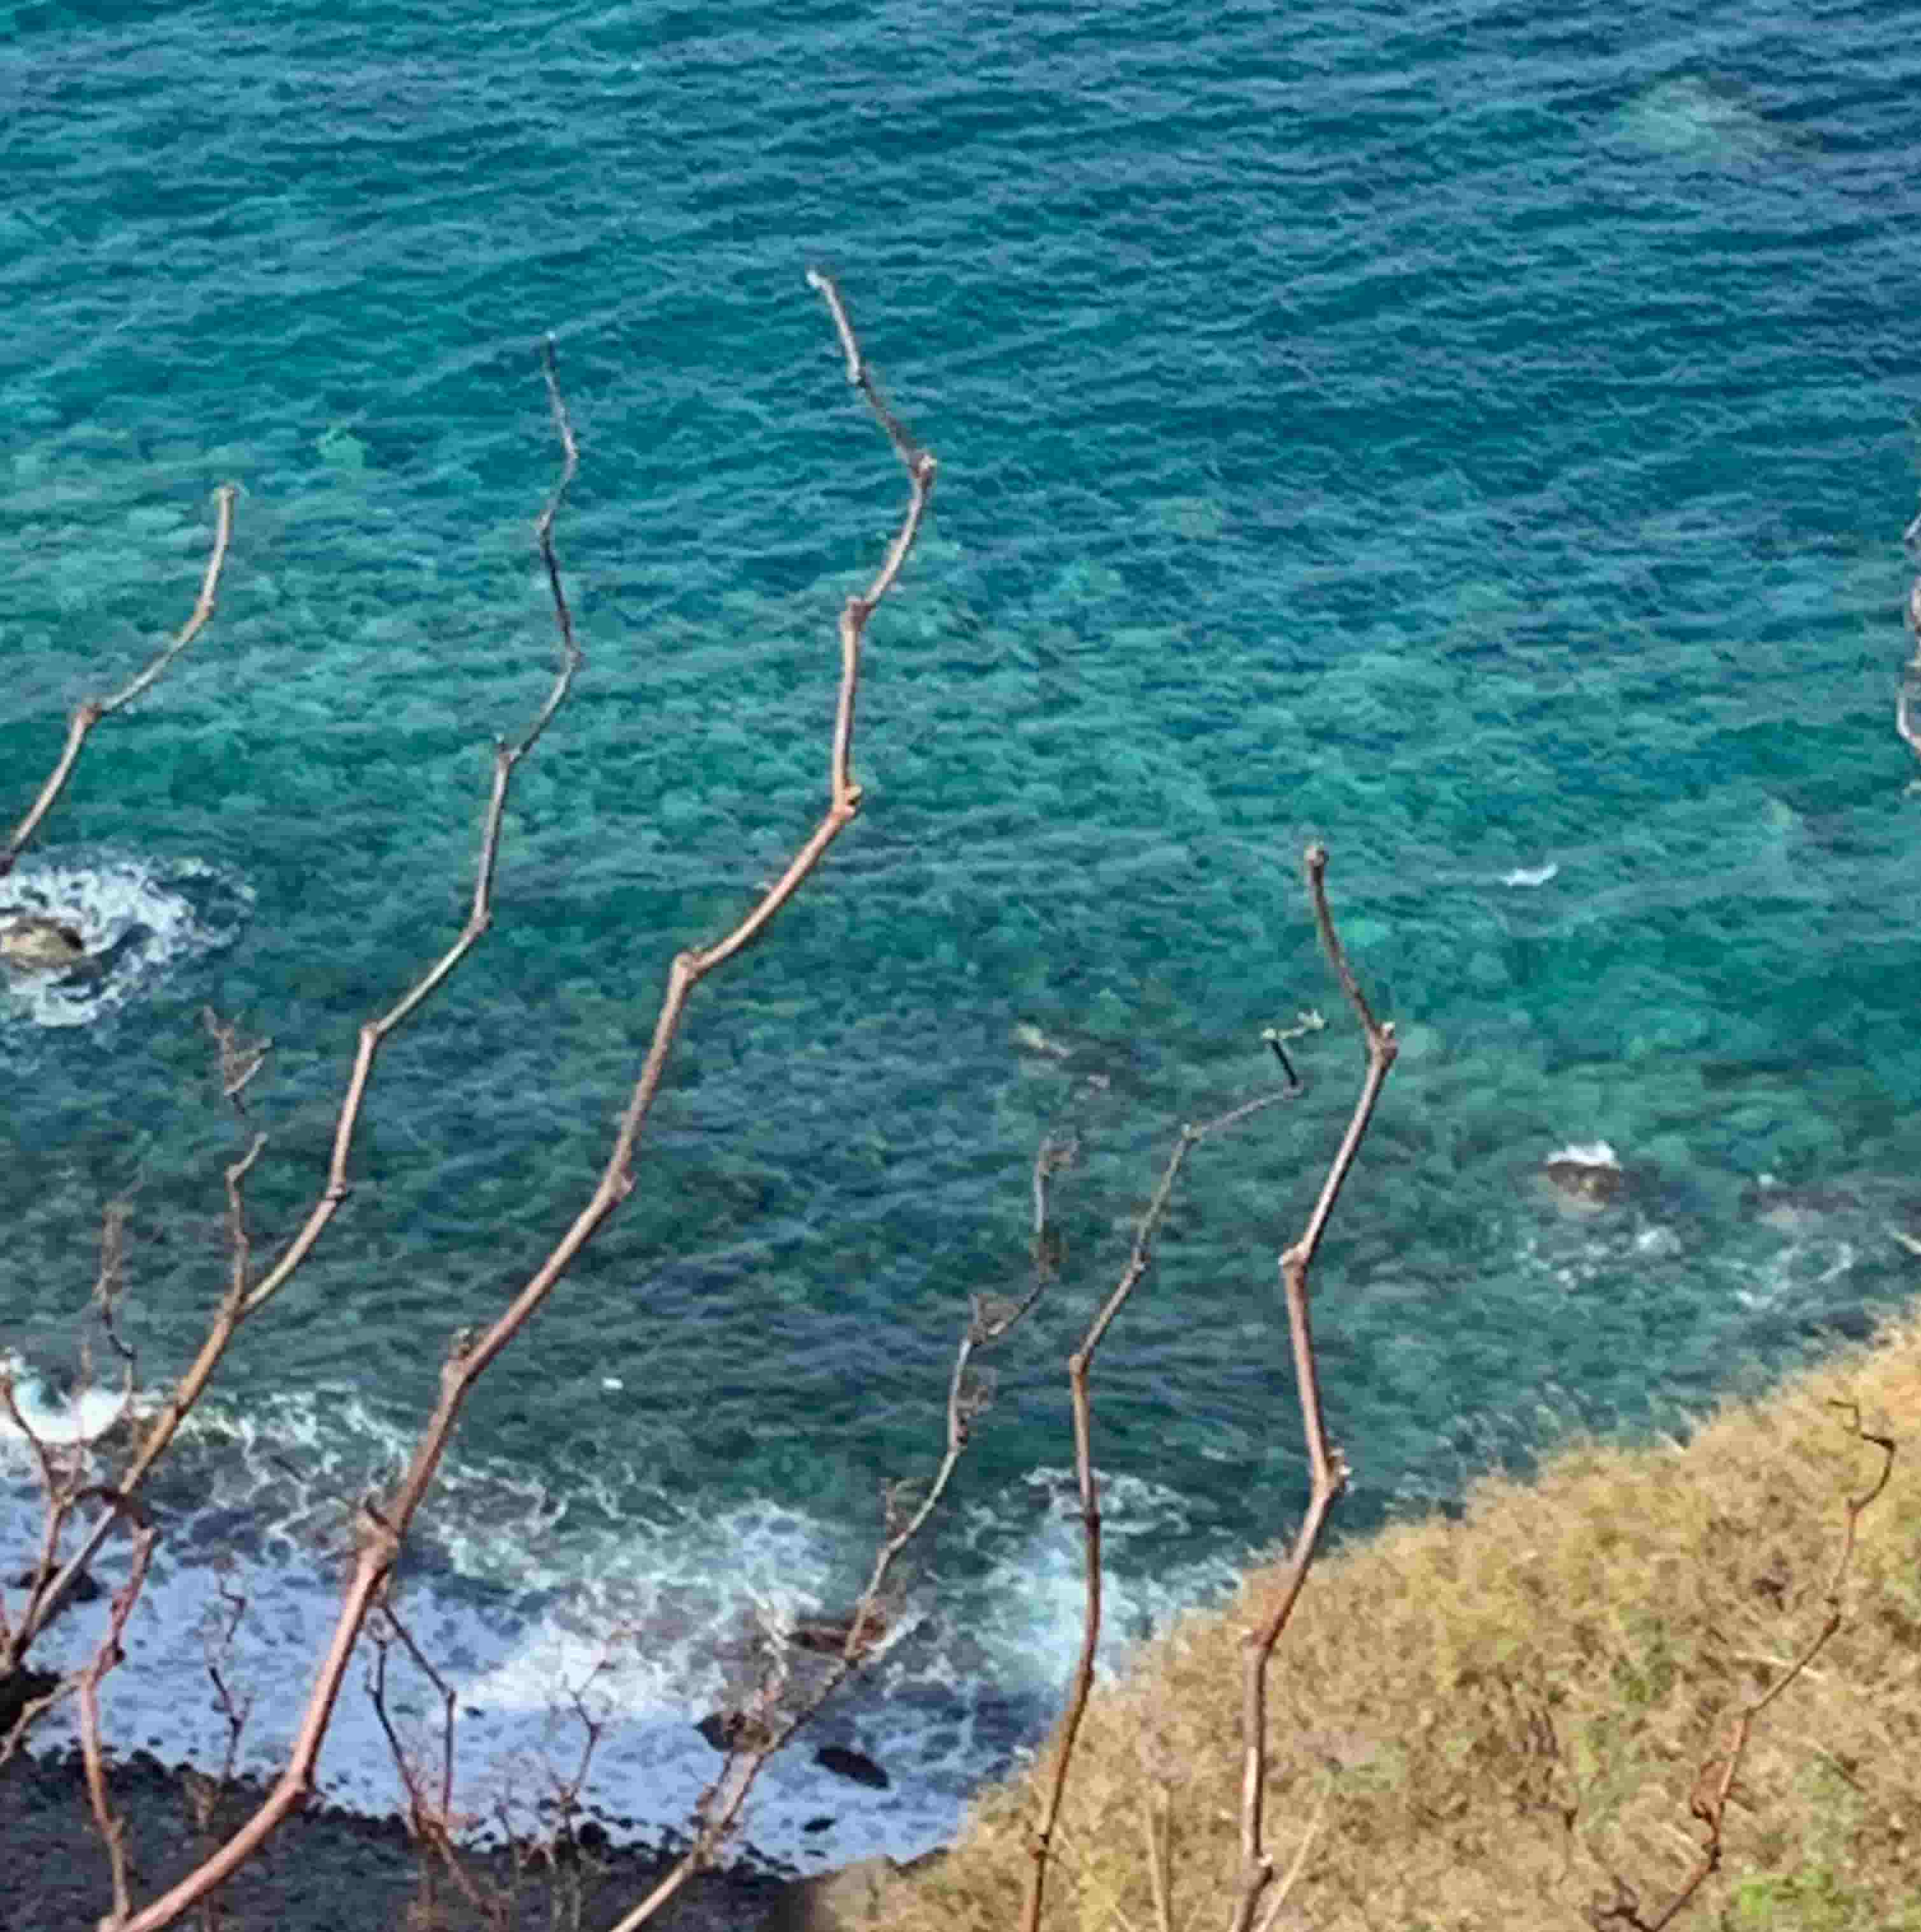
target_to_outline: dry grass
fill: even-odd
[[[1761,1405],[1728,1407],[1682,1447],[1569,1448],[1528,1485],[1490,1480],[1471,1496],[1464,1519],[1398,1526],[1317,1568],[1275,1658],[1271,1766],[1272,1847],[1284,1871],[1325,1792],[1320,1830],[1277,1930],[1442,1932],[1585,1925],[1587,1909],[1618,1872],[1656,1910],[1691,1869],[1698,1838],[1689,1796],[1740,1702],[1764,1687],[1820,1627],[1849,1490],[1865,1490],[1880,1464],[1828,1402],[1857,1402],[1863,1424],[1903,1439],[1890,1488],[1862,1521],[1840,1633],[1760,1723],[1729,1811],[1725,1864],[1678,1924],[1750,1932],[1921,1932],[1921,1311],[1859,1350],[1800,1377]],[[1146,1820],[1163,1802],[1170,1821],[1173,1932],[1227,1923],[1236,1866],[1239,1634],[1263,1598],[1258,1571],[1227,1614],[1190,1618],[1094,1703],[1075,1759],[1046,1924],[1077,1932],[1156,1932]],[[882,1916],[890,1932],[1005,1932],[1018,1924],[1035,1794],[1027,1778],[987,1796],[952,1855],[895,1888]]]

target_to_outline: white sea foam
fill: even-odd
[[[515,1471],[475,1466],[454,1458],[436,1495],[399,1599],[409,1630],[457,1695],[455,1806],[476,1839],[535,1828],[535,1805],[579,1758],[583,1735],[577,1698],[602,1729],[583,1799],[616,1840],[684,1832],[721,1760],[697,1730],[751,1674],[760,1630],[842,1608],[859,1533],[790,1508],[749,1502],[706,1520],[663,1497],[554,1496]],[[1037,1469],[999,1510],[976,1508],[962,1531],[980,1580],[910,1598],[898,1620],[898,1640],[762,1776],[742,1838],[758,1854],[812,1870],[877,1853],[909,1858],[952,1838],[969,1795],[1038,1735],[1074,1662],[1083,1616],[1082,1547],[1067,1471]],[[251,1705],[239,1757],[243,1769],[271,1775],[285,1760],[313,1664],[334,1617],[358,1472],[387,1460],[400,1434],[348,1396],[279,1397],[190,1424],[172,1480],[154,1504],[166,1532],[127,1635],[128,1663],[107,1684],[109,1741],[211,1767],[226,1749],[226,1726],[207,1678],[208,1644],[244,1599],[222,1675]],[[1122,1474],[1103,1483],[1113,1549],[1102,1667],[1113,1669],[1129,1645],[1229,1579],[1225,1562],[1140,1582],[1127,1575],[1127,1544],[1181,1526],[1186,1504],[1175,1492]],[[366,1684],[374,1652],[364,1642],[319,1765],[327,1798],[374,1814],[395,1809],[400,1788]],[[440,1700],[397,1651],[390,1659],[390,1708],[424,1762],[437,1765]],[[23,1445],[0,1442],[0,1548],[29,1547],[38,1520]],[[36,1652],[43,1665],[76,1664],[97,1636],[103,1604],[70,1610]],[[820,1767],[814,1751],[825,1743],[855,1745],[886,1769],[886,1790],[859,1786]],[[98,1567],[109,1587],[124,1573],[115,1544]]]
[[[24,1432],[10,1414],[0,1409],[0,1437],[24,1444],[28,1431],[44,1444],[60,1448],[93,1442],[110,1430],[127,1411],[129,1400],[124,1390],[99,1384],[76,1384],[64,1388],[11,1349],[0,1348],[0,1374],[10,1380],[13,1408],[26,1427]]]
[[[1566,1163],[1584,1166],[1619,1169],[1620,1163],[1615,1150],[1609,1143],[1602,1141],[1587,1144],[1572,1144],[1555,1150],[1548,1156],[1547,1164]]]
[[[82,967],[67,972],[0,972],[0,1019],[53,1029],[86,1025],[123,1006],[179,961],[232,943],[254,902],[251,888],[224,868],[194,859],[163,860],[94,853],[82,857],[30,859],[0,884],[0,924],[20,914],[55,917],[78,931],[88,957]]]

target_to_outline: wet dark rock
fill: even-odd
[[[10,1672],[0,1675],[0,1737],[9,1733],[27,1706],[53,1693],[61,1681],[58,1675],[22,1666]]]
[[[858,1750],[841,1746],[828,1745],[817,1750],[814,1761],[830,1772],[872,1789],[888,1789],[892,1783],[888,1774],[874,1760]]]
[[[819,1654],[837,1656],[844,1654],[854,1622],[850,1615],[844,1618],[808,1620],[796,1623],[791,1634],[791,1640],[796,1647]],[[864,1648],[885,1634],[888,1627],[886,1615],[877,1605],[869,1609],[863,1626]]]
[[[68,1596],[69,1602],[82,1604],[94,1601],[103,1594],[103,1588],[84,1569],[76,1575]],[[37,1566],[29,1568],[10,1578],[10,1588],[28,1589],[49,1577],[49,1572]],[[59,1567],[57,1564],[51,1567],[50,1574],[57,1576]]]
[[[724,1754],[731,1750],[744,1733],[746,1720],[743,1714],[737,1712],[719,1712],[709,1714],[698,1722],[695,1727],[712,1749]]]

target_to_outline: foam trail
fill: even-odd
[[[607,1494],[554,1496],[520,1472],[450,1462],[427,1532],[415,1540],[397,1600],[410,1632],[457,1694],[455,1806],[473,1839],[539,1830],[538,1804],[577,1762],[584,1735],[576,1700],[602,1730],[583,1802],[617,1842],[683,1832],[722,1762],[697,1726],[735,1697],[753,1672],[761,1631],[840,1607],[865,1552],[858,1532],[774,1504],[748,1502],[706,1520],[612,1474]],[[1041,1734],[1078,1649],[1083,1604],[1080,1528],[1068,1516],[1066,1471],[1038,1468],[996,1508],[977,1507],[961,1528],[974,1574],[903,1605],[889,1647],[763,1774],[750,1805],[742,1842],[760,1857],[811,1870],[882,1852],[905,1859],[952,1840],[968,1798]],[[221,1675],[250,1706],[238,1760],[243,1771],[271,1778],[285,1761],[313,1669],[334,1621],[357,1471],[398,1444],[399,1433],[348,1395],[335,1392],[196,1417],[151,1501],[166,1532],[106,1697],[110,1743],[211,1768],[221,1761],[228,1734],[206,1672],[217,1632],[232,1624]],[[1131,1643],[1231,1578],[1225,1562],[1140,1581],[1126,1573],[1129,1539],[1156,1540],[1185,1520],[1186,1503],[1173,1491],[1122,1474],[1105,1483],[1114,1544],[1103,1668],[1116,1668]],[[394,1811],[400,1787],[367,1688],[374,1652],[367,1642],[348,1682],[318,1769],[325,1798],[370,1815]],[[438,1770],[441,1700],[397,1648],[389,1659],[389,1708],[420,1764]],[[0,1439],[0,1547],[32,1547],[40,1516],[23,1444]],[[78,1665],[97,1639],[105,1602],[70,1609],[35,1652],[43,1667]],[[857,1748],[886,1770],[886,1789],[853,1784],[815,1762],[828,1744]],[[102,1556],[98,1580],[111,1587],[124,1573],[118,1543]]]
[[[0,1040],[10,1022],[44,1029],[85,1026],[121,1008],[178,962],[233,943],[255,901],[252,888],[225,868],[195,859],[160,861],[116,854],[91,854],[79,857],[29,859],[0,884],[0,923],[23,914],[55,917],[77,930],[88,957],[70,972],[0,972]]]

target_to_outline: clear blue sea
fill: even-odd
[[[839,277],[889,392],[942,470],[934,518],[896,600],[877,620],[856,751],[867,807],[777,933],[697,995],[640,1186],[471,1406],[404,1603],[461,1691],[463,1802],[535,1792],[575,1748],[548,1714],[589,1684],[608,1718],[592,1800],[619,1834],[679,1825],[718,1764],[692,1721],[715,1707],[757,1619],[844,1606],[865,1571],[882,1479],[925,1470],[937,1453],[946,1365],[970,1293],[1025,1278],[1027,1172],[1044,1135],[1072,1127],[1087,1150],[1062,1203],[1063,1281],[999,1364],[1001,1396],[913,1576],[908,1632],[814,1742],[854,1744],[892,1777],[873,1792],[834,1780],[801,1752],[766,1784],[747,1835],[809,1865],[921,1848],[1047,1724],[1077,1639],[1064,1357],[1110,1282],[1173,1132],[1263,1088],[1263,1026],[1323,1010],[1305,1100],[1203,1150],[1097,1379],[1116,1583],[1110,1652],[1203,1600],[1293,1521],[1304,1492],[1276,1272],[1350,1102],[1359,1063],[1299,888],[1311,836],[1333,851],[1334,896],[1360,968],[1406,1045],[1320,1276],[1333,1424],[1357,1470],[1341,1527],[1446,1502],[1572,1429],[1678,1431],[1719,1395],[1866,1332],[1914,1292],[1917,1263],[1888,1234],[1915,1210],[1921,772],[1892,728],[1921,405],[1921,67],[1910,16],[1873,4],[0,4],[0,818],[22,812],[79,699],[124,680],[185,616],[217,484],[239,486],[238,530],[217,621],[151,693],[99,734],[0,911],[51,908],[81,925],[110,969],[99,980],[0,989],[0,1342],[36,1366],[67,1348],[104,1202],[131,1190],[126,1316],[151,1384],[194,1342],[223,1278],[220,1170],[237,1146],[198,1016],[209,1004],[276,1043],[254,1116],[272,1136],[251,1198],[263,1241],[296,1224],[322,1174],[355,1034],[457,929],[490,746],[545,692],[553,648],[531,526],[556,469],[535,345],[547,331],[580,428],[577,490],[557,531],[589,663],[578,696],[524,770],[507,821],[497,927],[445,994],[385,1056],[355,1162],[356,1192],[301,1280],[246,1334],[154,1500],[168,1526],[110,1724],[123,1746],[217,1754],[200,1626],[223,1581],[247,1598],[230,1667],[256,1690],[250,1761],[272,1761],[323,1626],[352,1502],[409,1438],[449,1334],[486,1319],[577,1211],[603,1157],[681,946],[718,934],[818,815],[841,599],[877,562],[903,484],[803,280],[813,260]],[[364,1695],[346,1700],[322,1780],[348,1803],[391,1807],[397,1787]],[[1605,1142],[1632,1178],[1625,1199],[1596,1216],[1564,1212],[1538,1178],[1557,1150]],[[10,1550],[33,1520],[27,1466],[0,1462]]]

